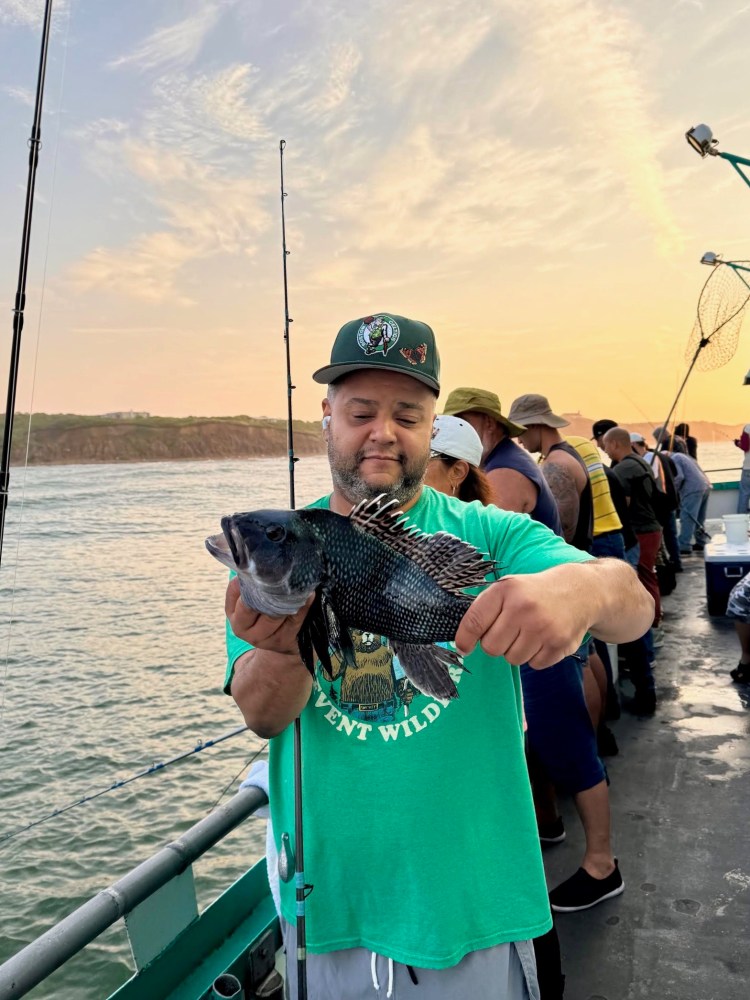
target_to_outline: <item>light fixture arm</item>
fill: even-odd
[[[726,152],[722,151],[715,151],[715,154],[729,162],[747,185],[750,186],[750,179],[742,169],[740,165],[750,167],[750,159]]]

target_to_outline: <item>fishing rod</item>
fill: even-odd
[[[306,907],[306,899],[313,887],[306,883],[304,869],[302,773],[302,753],[301,720],[298,715],[294,722],[294,802],[295,824],[294,870],[296,899],[297,975],[297,1000],[307,1000]],[[294,476],[296,459],[293,444],[292,394],[294,389],[291,373],[290,325],[293,321],[289,315],[287,261],[289,253],[286,244],[285,219],[285,200],[287,196],[284,186],[284,167],[283,160],[286,143],[283,139],[279,142],[284,303],[285,315],[284,336],[286,355],[287,401],[287,435],[289,466],[289,484],[290,508],[295,509],[295,485]],[[284,834],[282,838],[282,849],[279,853],[279,876],[284,881],[290,881],[292,874],[291,866],[286,865],[284,845],[288,843],[288,835]]]
[[[0,454],[0,558],[1,562],[8,497],[10,457],[20,356],[21,336],[23,330],[32,218],[38,156],[41,145],[41,122],[51,20],[52,0],[45,0],[41,43],[33,121],[29,143],[29,162],[22,236],[18,282],[13,311],[13,329],[7,397],[3,433],[2,450]]]

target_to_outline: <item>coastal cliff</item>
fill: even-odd
[[[245,417],[193,417],[185,418],[137,417],[129,419],[90,416],[34,414],[29,438],[29,414],[18,414],[14,422],[11,461],[16,466],[24,463],[28,436],[30,465],[169,461],[212,459],[234,459],[281,456],[287,454],[287,434],[285,421]],[[325,453],[319,422],[294,421],[294,449],[299,456]]]

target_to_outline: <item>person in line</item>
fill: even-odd
[[[587,664],[587,648],[540,673],[523,664],[521,674],[528,727],[529,759],[542,844],[559,843],[566,837],[563,822],[557,810],[554,787],[572,793],[586,836],[586,849],[580,869],[550,892],[551,908],[564,913],[586,908],[622,891],[624,884],[611,849],[609,798],[605,772],[597,751],[595,718],[600,714],[600,691]],[[485,434],[485,461],[494,466],[487,479],[501,487],[492,500],[501,508],[507,501],[503,480],[491,475],[506,470],[505,463],[510,463],[515,477],[526,477],[538,500],[544,496],[544,516],[549,517],[546,494],[555,495],[527,451],[519,448],[508,435],[529,433],[519,420],[502,417],[498,397],[486,390],[464,387],[451,391],[445,406]],[[564,500],[574,493],[575,506],[567,505],[571,537],[576,535],[579,510],[577,485],[573,485]],[[578,536],[587,539],[591,521],[591,510],[582,517],[585,527]],[[589,714],[583,679],[588,678],[593,708]],[[561,519],[550,519],[550,527],[562,534]],[[524,487],[517,487],[517,495],[524,495]],[[567,464],[569,456],[564,452],[563,463]]]
[[[668,429],[664,427],[656,427],[653,432],[653,436],[656,442],[657,450],[665,450],[673,454],[678,453],[688,455],[688,450],[687,443],[676,431],[669,433]]]
[[[674,434],[684,440],[687,450],[687,454],[696,461],[698,460],[697,449],[697,439],[690,434],[690,428],[688,423],[680,423],[675,426]]]
[[[657,701],[653,671],[654,651],[654,641],[661,642],[661,635],[651,628],[643,637],[626,644],[621,644],[618,651],[622,654],[635,689],[635,695],[631,702],[625,702],[624,706],[640,717],[653,715],[656,709]],[[631,520],[628,498],[618,478],[611,467],[604,466],[614,504],[622,524],[623,558],[636,569],[640,560],[640,547]],[[599,419],[592,426],[592,439],[600,450],[604,451],[604,435],[610,430],[619,426],[616,421],[609,419]],[[615,549],[619,548],[619,539],[614,535],[610,543]],[[596,544],[592,550],[597,556],[604,553],[596,551]]]
[[[656,711],[657,699],[653,667],[654,656],[652,630],[648,630],[643,636],[630,642],[618,644],[618,653],[622,658],[635,690],[632,700],[619,699],[624,708],[639,716],[652,716]],[[620,537],[615,533],[608,536],[606,540],[606,554],[629,562],[636,569],[639,557],[639,544],[631,522],[628,500],[620,481],[612,468],[604,466],[613,503],[622,526]],[[596,536],[592,553],[600,557],[605,554],[600,548],[598,552]]]
[[[505,510],[525,513],[560,534],[560,518],[555,500],[542,474],[526,453],[512,438],[525,430],[522,426],[510,421],[503,413],[498,395],[488,390],[462,386],[450,392],[444,407],[444,414],[456,416],[469,422],[482,440],[482,467],[492,488],[495,504]]]
[[[642,434],[631,431],[631,442],[634,453],[641,458],[651,469],[663,498],[661,511],[657,511],[662,526],[664,543],[675,572],[683,572],[680,549],[677,532],[677,511],[679,507],[679,497],[675,483],[677,471],[669,453],[664,451],[656,452],[650,448]]]
[[[585,464],[576,450],[566,442],[560,433],[560,428],[570,425],[568,421],[553,413],[546,397],[533,393],[520,396],[512,403],[509,413],[509,419],[524,426],[525,430],[519,436],[519,443],[532,454],[541,454],[542,470],[558,503],[565,538],[571,544],[584,551],[589,551],[593,540],[593,507],[590,481]]]
[[[740,484],[737,513],[747,514],[750,500],[750,424],[746,424],[743,429],[739,438],[734,439],[734,443],[743,453],[743,461],[740,480]]]
[[[710,481],[696,461],[685,454],[671,452],[670,456],[677,470],[675,485],[678,491],[680,500],[680,527],[678,540],[681,555],[690,555],[692,551],[703,551],[706,542],[710,537],[705,529],[705,520],[708,501],[712,487]]]
[[[735,631],[740,645],[741,654],[738,665],[730,671],[730,676],[735,683],[744,684],[750,684],[750,574],[746,574],[732,589],[729,596],[726,613],[734,622]]]
[[[483,449],[481,439],[468,421],[449,415],[437,415],[434,420],[430,460],[423,480],[426,485],[466,502],[477,500],[486,505],[494,502],[493,490],[487,476],[481,468]]]
[[[616,560],[593,560],[529,518],[481,504],[468,504],[421,485],[430,457],[440,360],[430,326],[385,312],[345,323],[334,341],[330,361],[312,377],[328,387],[322,407],[334,490],[313,505],[347,516],[359,501],[387,495],[397,500],[410,525],[423,532],[448,531],[496,559],[502,577],[479,593],[458,627],[454,645],[465,657],[466,671],[454,670],[461,696],[445,704],[415,691],[393,719],[382,720],[373,701],[346,707],[338,689],[348,671],[367,671],[396,686],[398,664],[388,637],[353,632],[356,667],[333,657],[334,677],[318,665],[314,684],[300,657],[296,638],[313,597],[295,614],[273,619],[243,605],[237,579],[230,581],[226,595],[228,662],[226,685],[251,730],[269,741],[270,803],[275,836],[288,838],[294,852],[293,720],[300,715],[304,766],[309,777],[304,805],[306,873],[315,887],[307,898],[307,967],[309,1000],[338,996],[356,1000],[391,994],[446,1000],[450,997],[539,998],[530,939],[550,930],[549,906],[523,747],[518,662],[541,670],[578,650],[585,632],[614,643],[640,635],[653,615],[653,604],[629,568]],[[282,930],[288,955],[296,954],[294,882],[281,885]],[[365,335],[376,322],[389,330],[375,349]],[[446,783],[446,767],[463,760],[460,782]],[[291,996],[296,990],[296,962],[286,965]],[[362,597],[368,595],[368,566],[362,566]],[[394,862],[400,891],[394,893]]]
[[[658,628],[661,622],[661,607],[660,594],[656,572],[656,560],[662,538],[662,529],[653,502],[657,488],[651,469],[641,458],[633,453],[629,431],[617,426],[607,431],[603,438],[604,449],[611,461],[613,471],[618,478],[628,499],[628,507],[632,525],[638,539],[639,549],[637,571],[642,583],[654,600],[655,614],[652,626]]]
[[[585,437],[567,434],[565,440],[574,447],[586,466],[591,488],[593,511],[593,538],[591,552],[598,557],[608,557],[623,558],[622,523],[614,504],[605,468],[597,448]],[[594,639],[594,652],[589,654],[589,663],[601,696],[600,715],[595,724],[597,728],[597,739],[600,755],[612,756],[618,752],[615,736],[607,726],[605,719],[619,719],[619,697],[613,681],[613,671],[607,645]],[[590,697],[587,691],[587,700],[590,704]]]
[[[603,450],[603,439],[606,432],[612,428],[618,426],[617,422],[610,419],[601,419],[594,422],[592,426],[592,434],[591,439],[599,449]]]

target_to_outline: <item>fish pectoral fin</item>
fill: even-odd
[[[458,691],[448,669],[451,666],[466,670],[458,653],[434,644],[414,644],[392,641],[391,646],[410,682],[424,694],[441,699],[453,699],[458,697]]]
[[[341,656],[342,666],[356,667],[356,656],[352,639],[349,630],[340,620],[330,601],[323,594],[322,603],[327,629],[330,647],[339,652]]]
[[[301,657],[310,674],[314,677],[316,657],[329,680],[332,676],[333,670],[330,657],[329,648],[330,643],[328,631],[327,618],[320,589],[318,590],[298,634],[298,645]]]

